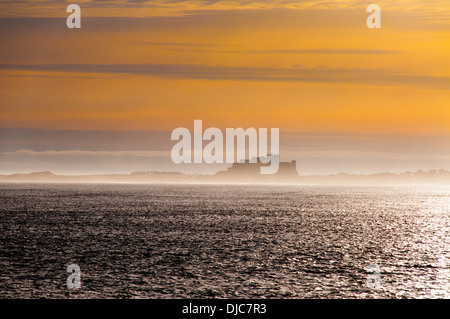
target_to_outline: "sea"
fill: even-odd
[[[127,184],[37,184],[0,184],[0,298],[308,298],[450,298],[450,186],[338,186]],[[79,266],[80,288],[70,289],[68,282],[73,274],[70,265]]]

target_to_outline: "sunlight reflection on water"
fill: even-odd
[[[267,186],[113,185],[0,184],[1,202],[0,234],[2,245],[0,297],[38,297],[192,298],[450,298],[449,284],[450,276],[448,258],[450,251],[450,187],[351,187]],[[80,265],[82,274],[82,289],[68,292],[66,285],[66,266],[73,263]],[[372,264],[379,265],[381,287],[373,290],[367,287],[367,267]]]

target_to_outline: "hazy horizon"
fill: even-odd
[[[311,174],[399,172],[450,168],[450,66],[448,62],[450,25],[445,17],[450,7],[444,0],[430,5],[425,0],[404,0],[393,5],[388,1],[379,1],[382,11],[382,29],[368,29],[366,5],[354,0],[324,5],[320,1],[296,2],[235,1],[206,3],[194,0],[176,2],[160,0],[157,6],[135,1],[81,2],[81,29],[67,29],[67,2],[43,1],[28,1],[0,3],[0,29],[3,43],[0,58],[0,174],[49,170],[59,174],[126,173],[142,170],[156,170],[212,173],[218,166],[174,165],[168,153],[175,142],[170,140],[170,132],[179,127],[192,128],[194,119],[202,119],[205,127],[280,128],[280,160],[297,160],[299,174]]]
[[[13,128],[2,128],[0,132],[0,174],[25,173],[43,171],[51,171],[57,174],[123,174],[145,170],[173,171],[211,174],[230,165],[226,164],[174,164],[170,157],[170,151],[174,142],[170,141],[170,131],[92,131],[27,129]],[[386,134],[324,133],[309,132],[280,132],[280,161],[296,160],[299,175],[344,173],[355,174],[370,174],[384,172],[399,173],[407,171],[450,169],[450,138],[445,135],[437,136]]]

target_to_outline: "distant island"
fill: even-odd
[[[10,182],[17,183],[130,183],[182,183],[215,184],[219,183],[232,184],[288,184],[321,185],[396,185],[421,184],[450,185],[450,171],[443,169],[438,170],[409,172],[397,174],[393,173],[361,174],[351,174],[343,173],[327,175],[298,175],[295,161],[281,162],[277,173],[272,175],[261,175],[259,170],[262,162],[251,163],[247,161],[243,163],[235,163],[225,171],[220,171],[213,175],[189,174],[177,172],[143,171],[133,172],[129,174],[74,175],[58,175],[48,171],[43,172],[23,173],[4,175],[0,175],[0,182],[6,183]]]

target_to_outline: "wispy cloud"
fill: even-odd
[[[401,54],[402,51],[373,49],[289,49],[267,50],[245,50],[203,49],[198,47],[207,45],[187,45],[181,43],[177,45],[169,44],[165,45],[161,44],[157,45],[168,47],[164,50],[182,52],[211,53],[238,54],[265,54],[276,55],[280,54],[301,55],[305,54],[320,55],[388,55]]]
[[[186,48],[190,48],[195,47],[193,48],[202,47],[208,47],[215,46],[215,44],[207,43],[195,43],[189,42],[191,43],[183,42],[135,42],[130,44],[135,45],[141,45],[158,46],[167,47]]]
[[[301,50],[291,49],[286,49],[284,50],[249,50],[244,52],[250,53],[261,54],[322,54],[353,55],[383,55],[400,54],[400,51],[389,50],[369,49],[305,49]]]
[[[166,157],[170,156],[170,151],[98,151],[76,150],[49,150],[45,151],[23,150],[12,151],[0,152],[0,156],[11,155],[37,156],[101,156],[113,156],[126,157],[130,156],[135,157]]]
[[[82,8],[87,9],[89,16],[174,16],[187,15],[194,11],[207,10],[231,10],[254,9],[258,10],[278,8],[295,9],[311,9],[324,10],[365,8],[369,3],[358,0],[324,1],[320,0],[299,0],[295,1],[277,0],[229,0],[225,1],[213,0],[157,0],[147,1],[125,0],[80,0],[77,2]],[[19,1],[4,0],[0,2],[0,16],[61,16],[66,13],[61,10],[69,4],[65,1],[51,0],[23,0]],[[385,0],[378,0],[377,4],[388,10],[417,12],[432,15],[448,13],[449,5],[448,0],[435,0],[431,3],[427,0],[399,0],[395,1]]]
[[[11,152],[19,150],[28,149],[35,151],[47,151],[51,150],[62,151],[78,150],[89,151],[140,151],[144,150],[149,151],[166,151],[170,150],[170,142],[171,131],[126,131],[104,130],[60,130],[44,129],[22,128],[4,128],[0,127],[0,150]]]
[[[405,74],[395,70],[377,69],[347,68],[300,67],[288,68],[237,67],[184,64],[39,64],[31,65],[9,64],[0,64],[0,70],[34,71],[43,72],[60,72],[106,74],[118,74],[148,76],[167,78],[184,79],[219,80],[248,81],[291,82],[330,83],[347,83],[377,85],[397,85],[450,90],[450,77],[429,75]]]
[[[172,50],[180,52],[194,52],[217,53],[228,53],[251,54],[306,54],[341,55],[391,55],[404,53],[402,51],[379,49],[366,49],[344,48],[339,49],[331,48],[298,49],[265,49],[243,50],[227,50],[228,45],[225,43],[220,44],[214,43],[188,42],[135,42],[126,44],[162,47],[168,50]]]

